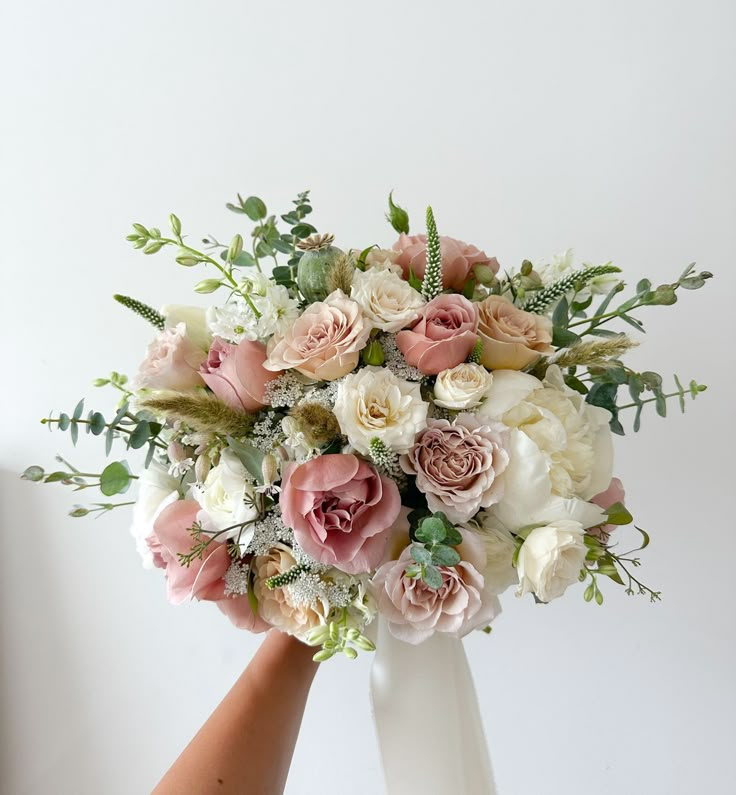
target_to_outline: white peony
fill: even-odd
[[[137,549],[142,559],[144,568],[153,568],[153,556],[146,540],[153,532],[153,526],[160,513],[170,504],[180,499],[179,480],[169,474],[166,467],[154,459],[140,477],[138,497],[132,511],[132,524],[130,530],[135,540]]]
[[[462,363],[454,367],[442,371],[438,374],[434,387],[434,403],[447,409],[463,410],[477,407],[486,397],[492,384],[493,376],[482,365],[471,363]]]
[[[355,270],[350,297],[360,305],[364,315],[374,327],[389,332],[399,331],[412,323],[417,317],[425,302],[424,298],[403,279],[394,272],[373,267],[364,272]]]
[[[568,586],[577,581],[581,570],[584,566],[586,554],[583,525],[579,522],[570,520],[562,520],[532,529],[520,549],[517,562],[519,581],[518,596],[533,592],[542,602],[548,602],[563,595]]]
[[[491,513],[482,510],[474,518],[469,528],[479,535],[485,544],[487,559],[487,565],[483,572],[487,588],[494,594],[501,594],[509,587],[518,582],[518,576],[513,561],[516,545],[513,535],[497,521]]]
[[[197,517],[205,532],[213,534],[231,528],[217,536],[217,540],[223,542],[227,539],[238,539],[241,546],[247,545],[254,534],[253,522],[258,516],[258,511],[254,504],[255,490],[244,466],[232,450],[226,449],[221,452],[219,464],[210,470],[203,484],[197,485],[193,490],[193,495],[202,508]],[[251,522],[244,527],[239,526]]]
[[[371,439],[378,438],[389,448],[398,453],[406,453],[412,447],[416,434],[426,427],[428,404],[422,401],[419,384],[398,378],[389,370],[379,367],[368,366],[344,378],[339,385],[334,411],[341,429],[355,449],[364,454],[369,453]]]
[[[552,494],[565,498],[577,497],[586,500],[607,489],[612,476],[613,454],[612,438],[609,425],[610,413],[606,410],[586,403],[584,397],[565,385],[559,366],[548,368],[544,383],[526,374],[510,371],[496,371],[488,398],[477,412],[480,417],[500,420],[510,428],[519,430],[528,437],[545,456]]]

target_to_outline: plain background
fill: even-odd
[[[205,274],[179,268],[168,253],[146,258],[123,240],[133,220],[164,227],[168,212],[177,212],[194,241],[209,231],[226,240],[242,226],[223,206],[237,192],[261,195],[274,211],[284,212],[296,191],[312,188],[316,224],[346,245],[390,244],[395,236],[382,217],[389,188],[420,228],[424,206],[432,202],[442,232],[474,242],[509,266],[575,246],[580,260],[621,264],[631,280],[671,281],[692,260],[717,275],[704,291],[683,294],[679,304],[640,313],[650,332],[632,359],[636,366],[700,379],[711,387],[701,399],[664,421],[647,411],[640,434],[617,440],[617,467],[637,521],[653,535],[641,575],[664,594],[659,605],[609,586],[604,607],[584,603],[579,589],[546,608],[508,595],[492,636],[474,635],[466,643],[480,698],[501,795],[727,792],[734,743],[733,456],[736,126],[734,91],[736,8],[733,2],[370,2],[21,2],[0,11],[2,339],[2,655],[3,794],[124,795],[148,791],[233,682],[261,641],[235,630],[208,604],[173,608],[165,602],[163,578],[141,568],[123,515],[75,521],[65,511],[86,495],[18,480],[29,463],[51,467],[57,450],[82,468],[99,466],[102,444],[85,436],[74,451],[66,434],[49,434],[37,421],[51,409],[69,411],[83,394],[91,407],[110,409],[116,398],[90,384],[113,369],[132,374],[148,340],[149,328],[110,300],[117,290],[156,304],[191,301],[190,286]],[[377,794],[383,787],[367,697],[369,654],[357,662],[330,662],[315,681],[287,792]],[[437,703],[437,727],[425,727],[428,754],[442,753],[442,693],[428,693]]]

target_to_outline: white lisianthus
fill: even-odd
[[[406,453],[412,447],[416,434],[426,427],[428,404],[422,401],[419,384],[398,378],[389,370],[379,367],[368,366],[344,378],[339,385],[334,411],[341,429],[355,449],[364,454],[368,453],[371,440],[377,437],[390,449],[398,453]]]
[[[483,572],[487,587],[492,593],[497,595],[502,593],[509,587],[518,582],[518,575],[513,563],[513,559],[516,548],[516,543],[512,534],[497,521],[491,513],[482,510],[474,517],[473,523],[468,527],[481,537],[485,544],[487,559],[486,567]]]
[[[495,371],[488,398],[477,412],[479,417],[499,420],[512,429],[517,429],[527,436],[546,457],[551,494],[564,498],[579,498],[587,500],[606,489],[612,477],[613,451],[608,411],[585,402],[584,396],[567,387],[558,366],[550,366],[543,383],[527,374],[510,371]]]
[[[254,504],[255,490],[248,477],[246,469],[232,450],[226,449],[221,452],[219,464],[210,470],[203,484],[196,486],[193,490],[193,495],[202,508],[196,517],[205,532],[213,534],[231,527],[232,529],[219,535],[217,540],[223,543],[226,539],[239,538],[241,546],[247,545],[254,533],[252,524],[240,527],[244,523],[253,522],[258,516],[258,511]]]
[[[584,566],[586,551],[583,526],[579,522],[571,520],[559,520],[553,523],[533,529],[526,538],[520,549],[517,561],[519,581],[518,596],[533,592],[542,602],[548,602],[563,595],[568,586],[577,581],[581,570]]]
[[[136,542],[136,548],[141,556],[144,568],[153,568],[153,556],[146,540],[153,532],[154,523],[161,512],[170,504],[180,499],[179,480],[169,474],[166,467],[154,459],[140,477],[138,497],[133,508],[132,524],[130,530]]]
[[[374,327],[387,332],[399,331],[407,326],[418,317],[419,312],[425,303],[425,299],[403,279],[392,271],[374,267],[363,272],[355,270],[350,297],[360,305],[364,315]]]
[[[180,323],[184,323],[186,328],[186,336],[196,345],[206,351],[210,348],[211,340],[211,335],[208,329],[205,309],[196,306],[180,305],[164,305],[160,312],[164,316],[166,328],[175,328]]]
[[[492,384],[493,376],[482,365],[471,363],[462,363],[454,367],[442,371],[438,374],[434,387],[434,403],[448,409],[464,410],[477,407],[486,397]]]

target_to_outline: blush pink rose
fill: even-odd
[[[223,578],[230,564],[230,558],[225,544],[213,541],[208,547],[202,559],[195,560],[187,567],[181,565],[177,553],[188,553],[194,542],[188,529],[194,525],[201,507],[195,500],[182,500],[170,504],[160,513],[155,521],[152,535],[148,537],[147,542],[153,554],[154,565],[165,570],[167,581],[167,595],[170,602],[180,604],[193,598],[205,600],[217,600],[223,598]]]
[[[267,383],[277,377],[279,373],[271,372],[263,367],[266,357],[266,347],[260,342],[245,340],[236,345],[215,337],[206,360],[200,367],[201,377],[209,388],[227,405],[239,411],[256,411],[266,406],[265,390]]]
[[[486,566],[486,554],[483,542],[474,532],[458,527],[464,539],[457,549],[462,561],[454,567],[439,567],[443,582],[438,590],[431,589],[421,580],[406,576],[406,567],[414,564],[410,546],[405,548],[398,559],[383,564],[374,575],[372,586],[381,615],[385,617],[392,635],[402,641],[412,644],[419,644],[437,631],[461,638],[474,629],[485,627],[500,613],[500,602],[487,586],[482,573]]]
[[[370,464],[351,454],[328,454],[310,460],[300,465],[288,464],[283,478],[280,504],[284,523],[294,531],[295,539],[307,554],[322,563],[335,566],[349,574],[371,571],[381,562],[390,534],[390,529],[397,518],[401,507],[399,491],[395,483],[382,475]]]
[[[507,428],[499,422],[478,420],[473,414],[459,414],[454,423],[444,420],[430,420],[426,429],[419,433],[411,451],[400,458],[401,467],[407,473],[415,476],[417,488],[425,494],[430,511],[443,511],[451,522],[465,522],[481,509],[499,502],[503,495],[503,481],[499,479],[509,464],[509,433]]]
[[[423,307],[411,329],[399,332],[396,338],[396,343],[408,364],[417,368],[424,374],[436,375],[442,371],[456,366],[467,359],[478,339],[477,333],[479,319],[476,305],[461,295],[453,294],[441,294]]]
[[[254,613],[252,608],[250,599],[247,595],[227,597],[223,594],[223,598],[216,600],[215,603],[222,613],[227,616],[236,628],[241,629],[254,633],[260,633],[266,631],[272,627],[258,613]]]
[[[348,297],[340,290],[336,290],[323,301],[311,304],[297,320],[282,334],[277,334],[269,340],[266,368],[275,372],[292,368],[312,379],[330,381],[342,377],[354,369],[358,363],[360,351],[366,346],[372,325],[364,319],[360,305]]]
[[[181,322],[160,332],[148,346],[146,358],[141,364],[134,382],[137,388],[185,391],[202,385],[202,379],[199,373],[199,366],[206,357],[206,352],[195,344],[187,335],[185,323]]]
[[[495,257],[490,257],[473,245],[445,236],[440,236],[440,247],[442,259],[442,274],[443,288],[461,291],[472,274],[472,267],[477,264],[488,265],[496,274],[499,268],[499,264]],[[410,267],[418,278],[423,278],[425,272],[427,259],[426,250],[427,238],[424,234],[411,236],[402,233],[393,248],[400,253],[396,263],[401,266],[405,280],[409,278]]]
[[[608,510],[612,506],[617,503],[624,504],[625,496],[625,491],[622,483],[619,479],[614,477],[606,490],[591,498],[591,502],[604,510]],[[617,525],[607,524],[600,527],[589,529],[588,533],[597,537],[605,543],[607,543],[611,533],[616,529]]]

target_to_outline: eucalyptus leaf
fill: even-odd
[[[82,415],[84,407],[84,399],[81,399],[76,406],[73,413],[72,418],[75,421],[80,419]]]
[[[416,563],[425,566],[433,563],[433,555],[426,547],[415,544],[411,548],[411,555]]]
[[[96,436],[101,434],[105,429],[105,417],[99,412],[93,412],[90,417],[89,429],[92,434]]]
[[[38,482],[42,480],[45,473],[43,468],[39,466],[33,465],[35,466],[30,466],[25,470],[21,476],[21,479],[27,480],[33,482]]]
[[[72,420],[70,428],[70,436],[72,444],[76,446],[78,440],[79,432],[79,426],[76,420]]]
[[[242,208],[245,213],[251,220],[255,222],[266,218],[267,210],[265,203],[259,198],[255,196],[249,196],[242,205]]]
[[[422,577],[423,582],[430,588],[434,590],[438,590],[442,587],[443,581],[442,575],[438,568],[432,565],[424,567]]]
[[[235,454],[249,473],[255,478],[258,483],[263,483],[262,464],[264,455],[261,451],[249,444],[238,441],[231,436],[227,436],[226,438],[230,448]]]
[[[126,462],[112,462],[103,471],[100,477],[100,490],[106,496],[111,496],[124,493],[128,490],[131,482],[131,476]]]
[[[442,544],[433,547],[431,554],[431,563],[437,566],[446,566],[451,567],[456,565],[460,562],[461,558],[458,552],[453,547]]]
[[[68,414],[62,413],[59,418],[58,422],[58,426],[60,430],[65,431],[69,428],[71,420]]]
[[[145,420],[138,423],[138,424],[130,435],[128,441],[128,445],[133,449],[138,449],[144,446],[150,437],[151,435],[151,431],[150,424]]]
[[[447,530],[442,519],[435,517],[429,517],[422,520],[415,534],[418,541],[429,544],[438,544],[443,542],[447,536]]]

